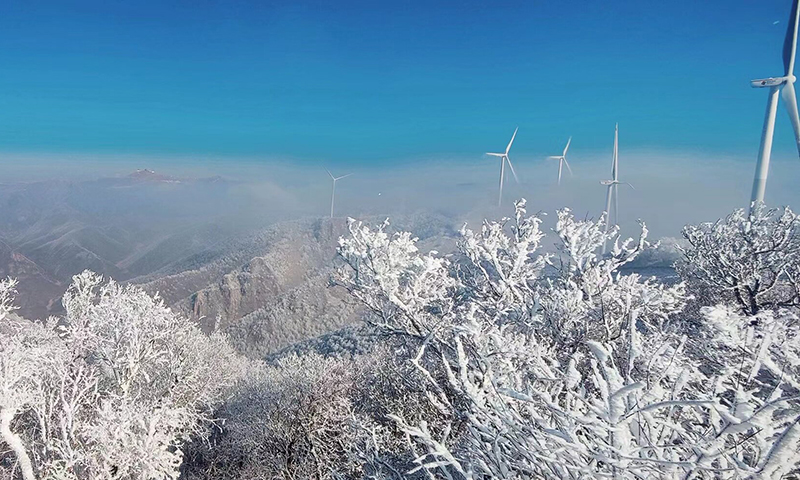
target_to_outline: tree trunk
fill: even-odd
[[[760,282],[756,281],[753,288],[747,285],[745,285],[748,296],[750,312],[751,316],[757,314],[759,310],[759,306],[757,302],[757,297],[759,290],[760,286]]]
[[[24,480],[36,480],[33,470],[32,463],[20,438],[10,430],[10,425],[16,413],[15,409],[7,408],[3,408],[0,412],[0,436],[5,443],[10,447],[15,454]]]
[[[750,306],[748,302],[746,302],[741,293],[739,284],[737,283],[733,290],[734,290],[735,297],[740,307],[742,312],[745,316],[749,316],[751,313],[749,307]]]

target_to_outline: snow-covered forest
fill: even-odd
[[[559,211],[551,233],[520,199],[510,217],[462,227],[454,253],[422,252],[411,233],[350,220],[349,235],[341,238],[330,288],[343,290],[366,311],[362,324],[338,332],[339,341],[322,338],[316,347],[290,349],[264,359],[246,358],[236,351],[222,332],[208,334],[136,286],[122,285],[89,272],[77,275],[63,299],[65,315],[32,322],[15,315],[15,279],[0,282],[0,478],[19,479],[448,479],[686,479],[791,478],[800,471],[800,219],[789,208],[738,210],[718,222],[685,226],[677,264],[679,283],[644,277],[623,268],[652,249],[644,223],[637,238],[621,239],[618,228],[605,229],[605,219],[579,220],[567,209]]]

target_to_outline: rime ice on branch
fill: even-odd
[[[604,476],[619,478],[774,478],[796,467],[800,430],[796,400],[782,391],[796,383],[800,360],[796,317],[789,313],[762,316],[758,322],[721,307],[706,309],[699,321],[710,337],[705,347],[708,358],[698,358],[687,351],[688,339],[680,334],[681,313],[687,300],[684,283],[669,287],[636,274],[622,275],[618,268],[630,261],[647,245],[644,225],[640,239],[620,242],[616,228],[606,233],[603,218],[596,222],[576,221],[568,210],[561,210],[555,230],[560,248],[557,256],[537,254],[544,237],[537,216],[526,216],[524,200],[517,203],[514,221],[485,222],[478,233],[464,227],[458,253],[451,257],[420,253],[408,232],[389,234],[387,222],[374,230],[352,221],[350,237],[340,240],[340,254],[346,264],[339,279],[373,313],[369,321],[386,334],[405,337],[416,344],[416,354],[409,359],[428,381],[427,399],[451,419],[445,427],[433,431],[427,422],[410,423],[400,415],[391,416],[418,451],[414,472],[427,472],[431,478],[580,478]],[[726,351],[730,359],[717,369],[700,370],[697,366]],[[614,241],[610,256],[598,253],[607,240]],[[542,276],[547,264],[558,270],[555,276]],[[780,371],[783,377],[764,375]],[[734,219],[741,229],[751,228]]]

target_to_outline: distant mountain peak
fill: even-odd
[[[137,169],[136,171],[129,174],[129,176],[134,177],[146,177],[155,176],[157,175],[155,171],[150,169]]]
[[[154,181],[159,182],[161,181],[170,182],[177,181],[172,177],[156,173],[154,170],[148,169],[139,169],[133,172],[127,177],[135,180],[146,181]]]

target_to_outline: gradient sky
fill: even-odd
[[[256,156],[263,155],[340,162],[388,161],[433,155],[474,155],[503,148],[515,126],[519,125],[518,151],[555,153],[572,134],[576,150],[610,150],[614,122],[618,120],[625,147],[756,157],[767,93],[749,88],[750,79],[782,74],[781,48],[791,1],[787,0],[650,0],[477,2],[391,1],[134,1],[4,0],[0,6],[0,151]],[[778,154],[794,149],[786,113],[780,110],[775,145]]]

